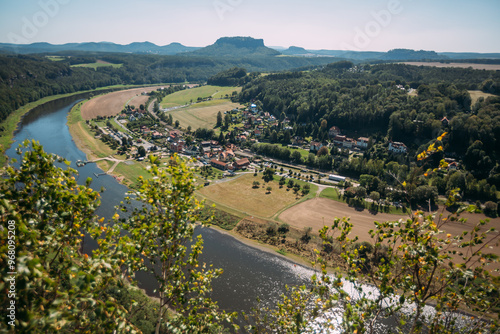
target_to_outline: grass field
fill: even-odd
[[[491,94],[476,90],[470,90],[468,91],[471,97],[471,105],[473,106],[477,101],[480,97],[483,97],[485,99],[488,97],[495,97],[496,95]]]
[[[48,60],[55,61],[61,61],[66,59],[66,57],[62,56],[45,56]]]
[[[115,64],[107,62],[100,60],[98,60],[94,63],[89,63],[83,64],[71,65],[71,67],[80,67],[97,69],[99,67],[105,67],[110,66],[114,68],[118,68],[122,67],[123,64]]]
[[[173,119],[179,121],[181,127],[186,128],[190,125],[193,130],[200,128],[212,128],[216,125],[217,115],[219,111],[223,114],[223,113],[242,106],[239,104],[230,102],[229,100],[212,100],[206,102],[198,103],[191,106],[170,111],[168,113],[172,115]]]
[[[267,218],[271,217],[281,210],[290,206],[302,197],[296,194],[291,190],[287,191],[286,186],[280,189],[277,180],[265,184],[260,175],[254,177],[253,174],[244,174],[236,179],[225,182],[218,183],[201,189],[199,193],[209,200],[217,205],[228,207],[240,212],[250,215]],[[253,188],[253,181],[260,181],[260,188]],[[268,194],[266,190],[268,186],[272,186],[272,191]]]
[[[240,92],[242,88],[240,87],[227,87],[206,85],[206,86],[183,90],[169,95],[165,97],[161,103],[161,108],[169,108],[196,102],[198,98],[206,98],[210,97],[215,98],[224,98],[226,94],[231,97],[232,92],[235,91]]]
[[[301,154],[302,158],[306,159],[308,156],[310,152],[307,150],[299,148],[295,148],[287,147],[290,151],[292,154],[295,151],[297,151]],[[271,144],[280,147],[284,147],[280,144]],[[267,143],[266,145],[268,145]]]
[[[320,193],[319,197],[326,198],[337,201],[342,201],[340,200],[339,191],[335,188],[326,188]]]

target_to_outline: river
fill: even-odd
[[[231,236],[209,228],[196,228],[196,234],[202,234],[204,241],[204,249],[200,261],[224,269],[224,274],[213,282],[213,297],[222,309],[229,311],[249,311],[257,305],[256,301],[259,297],[266,305],[274,304],[285,289],[285,285],[293,286],[307,283],[312,274],[312,270],[293,263],[277,255],[248,246]],[[67,124],[67,115],[70,110],[80,99],[72,97],[54,101],[36,108],[24,117],[19,126],[14,138],[15,142],[7,152],[8,156],[12,158],[18,157],[15,151],[19,143],[26,139],[35,139],[43,145],[45,151],[56,154],[71,161],[71,167],[79,171],[79,182],[83,184],[88,176],[93,179],[91,187],[96,190],[105,189],[101,196],[101,205],[96,212],[99,216],[109,218],[114,214],[115,208],[124,198],[128,188],[120,184],[112,177],[107,175],[97,177],[93,174],[103,173],[95,164],[88,164],[84,167],[76,168],[76,160],[86,160],[85,154],[77,148],[69,132]],[[152,295],[156,286],[150,276],[138,272],[139,286]],[[87,241],[85,251],[89,253],[95,244]]]

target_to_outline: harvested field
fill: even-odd
[[[255,177],[251,174],[245,174],[235,179],[225,182],[217,183],[201,189],[199,193],[211,201],[217,204],[219,203],[230,208],[233,208],[248,215],[255,215],[261,217],[271,217],[279,211],[294,203],[300,196],[294,194],[292,190],[287,191],[285,186],[280,189],[277,181],[266,183],[261,179],[262,175]],[[260,188],[252,188],[253,181],[260,181]],[[273,187],[271,193],[267,193],[266,188],[269,186]]]
[[[186,128],[190,125],[193,130],[200,128],[212,128],[216,125],[217,115],[218,112],[224,113],[225,111],[229,111],[233,109],[243,107],[237,103],[233,103],[228,100],[211,100],[213,101],[203,102],[188,107],[172,110],[167,113],[172,114],[173,119],[180,122],[181,127]]]
[[[346,204],[323,198],[316,198],[311,200],[301,203],[285,211],[279,216],[280,220],[300,229],[308,227],[312,227],[316,233],[325,225],[330,226],[334,218],[350,217],[351,221],[354,225],[353,230],[353,234],[359,236],[361,240],[369,240],[368,231],[374,227],[373,221],[393,221],[406,217],[396,215],[381,213],[374,215],[365,210],[361,212],[357,211]]]
[[[346,204],[337,202],[324,198],[316,198],[311,200],[301,203],[285,211],[279,216],[280,220],[294,227],[301,229],[301,228],[312,227],[314,233],[317,233],[325,225],[330,226],[335,218],[349,217],[353,227],[351,234],[353,236],[358,236],[360,241],[371,241],[368,231],[375,228],[374,222],[395,221],[408,218],[407,216],[402,216],[379,213],[375,215],[370,213],[366,210],[362,211],[357,211]],[[467,218],[467,222],[464,224],[457,222],[451,222],[443,226],[444,233],[449,233],[455,236],[460,234],[465,230],[470,231],[474,225],[486,217],[480,214],[472,214],[466,213],[461,215],[462,218]],[[494,228],[500,231],[500,218],[491,219],[487,227],[480,230],[485,231],[489,228]],[[497,245],[492,249],[486,250],[486,252],[493,252],[500,257],[500,246],[497,240]],[[492,268],[499,268],[500,264],[495,264]],[[490,234],[492,238],[499,233]],[[448,213],[445,211],[444,216],[446,217]]]
[[[140,105],[143,104],[145,105],[150,96],[147,95],[139,95],[132,98],[132,99],[128,101],[127,105],[136,106],[134,107],[139,108]]]
[[[110,93],[96,97],[85,103],[81,109],[83,119],[88,120],[101,116],[105,117],[118,115],[123,109],[126,103],[137,96],[142,97],[141,92],[149,92],[158,88],[159,87],[144,87],[142,88],[138,88],[115,92]]]
[[[464,63],[452,63],[430,62],[404,62],[404,64],[418,66],[429,66],[443,68],[451,67],[464,68],[468,68],[470,67],[474,69],[481,70],[500,70],[500,65],[496,64],[486,64]]]

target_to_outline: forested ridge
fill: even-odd
[[[44,97],[57,94],[68,93],[111,85],[122,84],[131,84],[135,85],[163,83],[203,82],[220,71],[237,66],[241,66],[252,71],[278,71],[301,67],[328,63],[330,59],[312,59],[289,57],[256,57],[220,59],[208,57],[143,55],[110,53],[63,52],[56,54],[63,60],[57,61],[52,61],[42,55],[24,55],[12,56],[0,55],[0,122],[4,121],[10,113],[21,106]],[[96,62],[97,59],[114,64],[123,64],[120,68],[107,67],[89,68],[70,67],[74,65]]]
[[[474,199],[496,200],[496,190],[500,185],[500,96],[481,97],[473,103],[469,91],[481,91],[491,94],[500,94],[500,72],[468,69],[421,67],[399,64],[365,65],[357,66],[350,62],[337,62],[317,71],[280,73],[258,78],[245,85],[238,97],[241,103],[254,103],[280,120],[288,120],[287,126],[277,130],[277,135],[264,133],[264,141],[275,142],[272,138],[307,138],[325,143],[332,140],[328,130],[335,125],[347,136],[357,138],[362,136],[371,138],[371,144],[361,157],[349,159],[334,149],[331,151],[334,169],[345,175],[356,177],[367,174],[384,179],[390,161],[409,166],[417,162],[415,158],[443,132],[450,133],[442,143],[447,157],[457,159],[461,164],[461,171],[445,175],[434,175],[430,182],[437,193],[444,194],[451,189],[459,187],[467,198]],[[403,142],[409,150],[407,155],[390,154],[387,149],[389,141]],[[332,165],[326,158],[328,156],[308,159],[304,162],[313,166]],[[439,159],[445,158],[445,154],[440,154]]]

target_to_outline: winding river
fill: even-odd
[[[198,228],[195,234],[202,234],[204,241],[204,249],[200,261],[224,269],[224,275],[213,282],[214,298],[222,309],[230,311],[248,311],[257,304],[255,299],[259,298],[266,304],[276,303],[277,298],[285,291],[285,285],[301,285],[309,281],[312,274],[310,269],[297,265],[279,256],[253,248],[228,235],[209,228]],[[77,102],[81,101],[81,97],[70,97],[48,103],[38,107],[25,116],[19,126],[14,138],[15,142],[7,152],[8,156],[12,158],[18,157],[15,151],[19,143],[26,139],[33,139],[39,141],[47,152],[54,153],[72,162],[71,167],[79,171],[79,182],[83,184],[88,176],[93,179],[91,186],[94,190],[106,189],[101,195],[102,204],[97,211],[98,216],[109,218],[116,212],[114,208],[122,201],[128,188],[120,184],[112,177],[107,175],[95,177],[94,173],[98,174],[103,172],[94,164],[88,164],[83,167],[77,168],[75,162],[79,160],[86,160],[85,154],[77,148],[71,137],[67,124],[67,115],[71,109]],[[153,291],[156,287],[154,281],[148,275],[138,273],[140,287],[146,290],[148,294],[153,295]],[[91,243],[86,243],[85,252],[90,252],[95,245]]]

